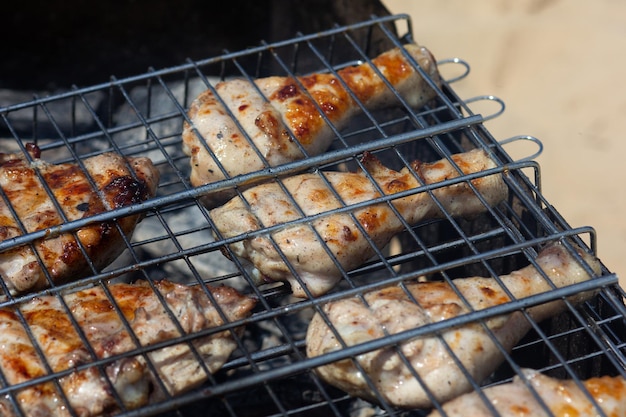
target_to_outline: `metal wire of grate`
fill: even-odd
[[[63,379],[75,372],[95,368],[106,381],[110,365],[125,358],[143,357],[153,375],[159,373],[150,359],[150,352],[181,343],[186,344],[208,377],[202,385],[176,395],[168,394],[136,409],[125,408],[112,383],[108,385],[124,416],[173,415],[290,416],[425,415],[430,409],[403,409],[395,407],[370,379],[367,385],[375,391],[374,401],[361,400],[324,382],[314,369],[348,359],[358,367],[357,356],[391,346],[398,352],[402,343],[422,337],[436,337],[451,328],[479,323],[504,314],[522,312],[530,325],[529,333],[509,351],[497,343],[504,360],[485,380],[475,380],[467,370],[462,370],[473,390],[511,379],[527,366],[552,376],[577,380],[605,374],[626,376],[624,291],[607,267],[594,279],[490,307],[354,345],[314,357],[307,357],[305,335],[312,316],[330,302],[356,297],[390,285],[434,279],[452,283],[459,278],[478,276],[497,278],[533,263],[540,249],[553,242],[569,242],[595,253],[596,237],[592,227],[572,228],[541,192],[540,166],[530,157],[515,160],[506,152],[507,142],[494,139],[482,123],[504,111],[504,103],[493,97],[461,99],[452,86],[469,74],[469,65],[461,60],[440,61],[440,68],[451,67],[461,75],[448,76],[440,89],[430,80],[438,95],[428,106],[418,109],[409,108],[398,93],[396,109],[365,111],[339,132],[328,152],[198,187],[189,184],[189,158],[183,153],[181,134],[191,100],[220,80],[239,77],[250,80],[271,75],[291,77],[314,72],[333,72],[356,63],[367,62],[382,51],[413,41],[411,22],[406,15],[373,18],[365,22],[256,47],[160,70],[150,69],[144,74],[41,98],[0,109],[1,152],[26,152],[26,143],[37,143],[43,158],[52,163],[75,162],[110,151],[129,156],[149,156],[162,175],[156,196],[150,200],[0,241],[0,254],[62,233],[76,233],[84,226],[137,214],[145,216],[130,239],[125,239],[126,251],[113,263],[100,271],[92,264],[87,277],[31,294],[5,295],[0,307],[9,312],[47,294],[64,301],[62,295],[93,286],[104,289],[121,318],[123,314],[108,289],[112,283],[169,279],[189,286],[232,286],[258,300],[252,316],[189,334],[178,325],[180,336],[143,347],[134,335],[136,349],[101,358],[83,335],[90,359],[56,373],[49,364],[44,374],[18,384],[8,383],[6,366],[0,366],[0,394],[19,416],[19,392],[49,381],[62,393]],[[451,155],[478,148],[487,151],[497,167],[340,208],[322,214],[353,213],[356,209],[382,203],[393,209],[396,198],[428,192],[444,215],[412,225],[400,218],[404,229],[382,248],[370,240],[375,255],[356,269],[341,270],[342,282],[328,294],[302,299],[291,297],[289,284],[278,283],[256,286],[247,268],[229,248],[231,244],[269,234],[290,225],[309,224],[323,215],[302,216],[283,224],[222,239],[200,198],[209,193],[270,180],[279,182],[299,172],[347,171],[362,167],[361,156],[369,152],[393,170],[412,169],[410,161],[453,161]],[[484,212],[470,219],[454,217],[435,196],[438,189],[467,183],[485,207]],[[237,348],[218,372],[210,373],[193,341],[224,330],[232,333]],[[538,323],[526,311],[536,305],[572,297],[588,290],[598,294],[579,306],[567,301],[564,313]],[[471,181],[495,174],[502,175],[508,190],[508,198],[492,208]],[[493,103],[498,109],[489,117],[471,111],[478,100]],[[38,355],[46,364],[44,348],[30,336]],[[123,318],[125,331],[133,335],[132,324]],[[78,334],[82,334],[76,319],[70,319]],[[243,325],[244,333],[233,331]]]

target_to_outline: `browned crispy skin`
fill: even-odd
[[[141,202],[155,195],[159,174],[149,159],[125,157],[114,153],[106,153],[83,160],[86,172],[78,164],[70,163],[54,165],[41,160],[39,149],[33,145],[29,145],[32,162],[21,154],[0,154],[0,186],[4,195],[0,199],[0,239],[4,240],[35,231],[50,228],[64,223],[63,217],[70,221],[88,217],[100,213]],[[70,232],[59,236],[37,240],[33,244],[52,282],[56,284],[80,278],[92,272],[75,236]],[[22,246],[0,253],[0,274],[11,293],[22,293],[41,289],[49,286],[45,272],[30,246]],[[125,246],[114,221],[94,223],[77,230],[76,234],[89,258],[97,269],[103,268],[119,256]],[[117,223],[125,236],[130,237],[141,216],[134,215],[118,219]],[[62,212],[57,208],[42,184],[47,184]]]
[[[434,57],[425,47],[410,43],[402,49],[395,48],[374,58],[372,62],[340,69],[337,73],[317,73],[296,78],[276,76],[257,79],[252,83],[244,79],[234,79],[218,83],[215,87],[216,94],[210,89],[200,94],[189,107],[189,118],[192,124],[185,123],[183,134],[183,149],[190,157],[191,170],[190,182],[196,187],[224,179],[301,159],[306,155],[311,156],[323,153],[336,137],[335,129],[342,129],[353,116],[362,112],[362,106],[369,111],[402,105],[385,80],[408,105],[418,109],[436,96],[436,92],[408,59],[407,54],[428,74],[435,84],[441,83]],[[203,197],[204,203],[210,208],[221,204],[236,194],[232,189]],[[213,157],[217,159],[226,173],[224,173]],[[374,67],[382,73],[380,77]]]
[[[119,411],[119,405],[113,395],[114,389],[126,408],[131,409],[144,405],[152,398],[159,397],[159,388],[147,365],[145,356],[138,355],[107,363],[101,371],[93,367],[71,373],[60,379],[59,384],[71,406],[79,416],[93,416]],[[21,313],[53,372],[60,372],[95,360],[87,349],[58,298],[53,295],[36,298],[20,307]],[[137,349],[136,345],[116,310],[101,287],[94,287],[64,296],[64,300],[98,359],[109,357]],[[136,284],[114,284],[109,286],[109,291],[142,347],[183,336],[148,282]],[[42,358],[38,356],[15,310],[6,308],[0,311],[0,367],[9,384],[14,385],[47,375]],[[182,331],[187,334],[215,327],[224,323],[217,309],[200,286],[185,286],[167,281],[159,281],[154,284]],[[187,345],[183,343],[149,352],[148,357],[171,395],[201,384],[208,376]],[[40,417],[49,416],[62,417],[69,416],[59,391],[48,381],[20,391],[15,398],[27,416]],[[218,370],[236,347],[231,331],[225,330],[194,340],[193,346],[204,359],[208,371],[212,373]],[[208,287],[228,321],[242,319],[248,315],[255,304],[254,300],[240,294],[231,287]],[[12,407],[6,398],[0,401],[0,416],[14,416]]]

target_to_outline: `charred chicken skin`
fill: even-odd
[[[0,369],[10,385],[20,384],[47,375],[46,362],[52,372],[63,372],[99,359],[108,358],[138,349],[134,337],[144,347],[222,325],[224,321],[218,310],[201,286],[186,286],[163,280],[154,282],[154,286],[164,301],[159,298],[151,286],[146,282],[135,284],[111,284],[107,290],[115,301],[115,306],[101,287],[94,287],[63,296],[67,310],[57,296],[44,296],[36,298],[20,306],[19,310],[6,308],[0,310]],[[190,341],[204,364],[193,353],[188,343],[180,343],[150,351],[145,355],[139,355],[112,360],[100,368],[90,367],[70,372],[58,380],[58,387],[52,382],[45,382],[17,391],[14,398],[24,414],[30,417],[69,417],[68,406],[79,416],[83,417],[113,414],[122,408],[133,409],[163,396],[160,380],[169,394],[176,394],[199,385],[222,366],[237,345],[233,338],[232,330],[225,329]],[[234,321],[247,317],[256,302],[229,287],[207,287],[227,321]],[[7,417],[17,415],[8,398],[0,399],[0,415]],[[39,356],[17,313],[22,316],[45,358]],[[69,316],[69,310],[93,351],[93,355],[81,339]],[[158,375],[153,375],[146,361],[151,362]],[[122,322],[122,316],[128,321],[128,328]]]
[[[216,227],[224,238],[228,238],[310,216],[381,197],[376,185],[387,195],[418,188],[422,184],[435,184],[444,180],[461,176],[459,170],[465,174],[477,173],[497,166],[484,150],[474,150],[452,156],[453,164],[446,159],[430,163],[413,162],[412,167],[418,178],[407,167],[399,172],[386,168],[372,155],[366,155],[363,161],[366,170],[373,178],[376,184],[363,172],[336,172],[310,173],[293,176],[281,181],[287,192],[276,182],[267,183],[248,189],[243,194],[246,204],[237,196],[224,205],[210,211]],[[322,295],[334,287],[342,276],[333,259],[338,261],[342,269],[350,271],[368,261],[376,252],[356,222],[379,248],[384,247],[393,236],[404,229],[404,224],[387,203],[378,203],[345,212],[324,215],[309,222],[287,225],[269,234],[263,234],[235,242],[230,245],[232,252],[240,258],[258,284],[270,281],[286,281],[290,283],[293,295],[306,298],[302,283],[313,296]],[[502,176],[498,173],[471,180],[472,184],[488,205],[484,205],[467,181],[435,189],[432,193],[447,212],[454,216],[474,216],[503,201],[509,193]],[[391,200],[399,214],[410,224],[441,216],[442,212],[429,193],[420,192]],[[295,277],[273,244],[272,238],[299,278]],[[335,197],[334,190],[342,201]]]
[[[41,159],[39,149],[33,145],[28,145],[31,161],[24,154],[0,154],[0,185],[2,192],[0,199],[0,240],[10,239],[31,232],[54,227],[65,222],[84,218],[110,210],[142,202],[154,195],[158,184],[159,173],[150,160],[142,157],[124,157],[115,153],[106,153],[83,160],[85,171],[76,163],[50,164]],[[132,215],[108,222],[100,222],[81,228],[74,233],[67,233],[34,241],[32,245],[26,245],[10,249],[0,253],[0,274],[11,294],[31,292],[48,287],[50,283],[57,284],[93,273],[78,241],[95,267],[103,268],[117,258],[126,247],[119,230],[129,238],[142,216]],[[44,187],[44,183],[51,191],[51,196]]]
[[[550,416],[563,417],[571,416],[582,417],[598,417],[602,415],[614,417],[626,417],[626,380],[619,376],[615,377],[605,376],[592,378],[582,381],[585,392],[572,380],[562,380],[549,377],[531,369],[522,369],[522,374],[536,393],[532,393],[520,376],[515,376],[512,382],[485,388],[484,393],[500,417],[546,417]],[[494,415],[485,402],[476,392],[463,395],[443,405],[444,415],[435,410],[427,417],[462,417],[467,416],[470,409],[473,417],[489,417]],[[535,395],[539,396],[543,404],[539,402]],[[595,402],[589,401],[588,394]],[[602,410],[603,415],[597,410]]]
[[[432,405],[424,387],[441,403],[471,390],[472,386],[444,345],[444,341],[474,380],[479,383],[493,372],[502,362],[503,354],[494,341],[494,336],[505,350],[509,350],[529,331],[531,324],[519,310],[511,314],[492,317],[483,322],[494,335],[490,335],[479,322],[454,327],[436,334],[416,338],[399,344],[398,348],[410,363],[412,370],[406,366],[394,346],[369,352],[355,357],[385,401],[398,407],[417,408],[428,408]],[[464,297],[465,302],[447,282],[426,282],[407,284],[408,293],[400,286],[391,286],[364,294],[367,305],[358,297],[327,303],[322,310],[347,346],[352,346],[429,324],[508,302],[510,298],[494,278],[472,277],[453,280],[456,290]],[[518,299],[553,290],[552,286],[561,287],[588,280],[592,277],[561,243],[555,243],[542,250],[536,259],[539,270],[533,264],[500,278],[514,298]],[[364,376],[349,358],[317,368],[319,375],[327,382],[353,395],[377,401]],[[314,357],[342,349],[342,345],[317,312],[309,325],[306,340],[308,357]],[[561,300],[527,308],[527,313],[537,322],[560,313],[565,306]],[[595,274],[600,274],[600,264],[596,258],[580,250],[580,254]],[[571,298],[570,302],[579,303],[593,296],[593,292],[583,292]],[[424,385],[419,382],[412,372],[418,374]]]
[[[253,84],[244,79],[234,79],[218,83],[215,87],[217,97],[210,88],[198,96],[191,105],[188,113],[191,124],[185,123],[183,133],[183,150],[190,156],[191,172],[190,181],[192,185],[199,186],[239,175],[290,162],[324,152],[336,136],[329,122],[337,129],[341,129],[350,118],[362,111],[362,107],[371,110],[393,106],[401,103],[385,82],[386,79],[410,107],[418,107],[424,105],[435,96],[435,92],[411,63],[405,54],[409,54],[436,84],[440,81],[435,59],[426,48],[411,43],[402,49],[397,48],[382,54],[372,60],[372,64],[381,72],[384,81],[375,71],[371,64],[367,63],[338,70],[337,75],[330,73],[318,73],[295,78],[275,76],[255,80]],[[207,195],[203,201],[210,208],[220,205],[235,195],[234,189]],[[350,95],[344,84],[355,96]]]

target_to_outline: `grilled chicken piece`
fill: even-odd
[[[543,406],[519,376],[514,377],[513,382],[485,388],[483,391],[500,417],[524,417],[529,416],[538,417],[557,416],[598,417],[602,415],[617,417],[626,417],[626,380],[622,377],[611,377],[607,376],[592,378],[581,382],[587,393],[580,389],[574,380],[562,380],[551,378],[531,369],[523,369],[522,373],[550,412],[549,415]],[[443,405],[444,414],[434,411],[427,417],[436,417],[440,416],[455,417],[467,416],[470,409],[473,417],[486,417],[494,415],[479,395],[473,392],[461,396]],[[589,401],[588,394],[593,398],[596,404]],[[605,413],[601,415],[596,406]]]
[[[210,89],[198,96],[191,105],[188,114],[193,126],[185,122],[183,133],[183,149],[191,158],[191,184],[197,187],[227,178],[213,157],[221,164],[228,177],[239,175],[294,161],[304,157],[301,146],[309,157],[326,151],[336,136],[325,118],[340,130],[350,118],[363,111],[355,97],[368,111],[400,104],[394,94],[368,62],[360,65],[339,70],[337,75],[354,94],[354,99],[334,74],[320,73],[294,78],[274,76],[255,80],[253,85],[245,79],[235,79],[219,83],[214,87],[223,104]],[[418,107],[427,103],[436,93],[415,69],[404,54],[408,53],[429,75],[436,84],[440,82],[435,60],[426,48],[412,44],[405,46],[405,52],[397,47],[371,60],[381,74],[399,93],[409,106]],[[216,207],[235,195],[235,190],[230,189],[205,196],[204,203],[210,208]]]
[[[232,243],[230,247],[235,255],[240,257],[258,284],[270,281],[288,281],[295,296],[306,297],[306,293],[272,244],[272,238],[313,296],[322,295],[334,287],[343,276],[323,246],[328,248],[344,270],[351,270],[361,265],[376,253],[364,235],[358,228],[354,218],[379,248],[384,247],[394,235],[403,230],[404,226],[388,204],[381,203],[353,210],[352,215],[346,212],[324,215],[312,221],[286,226],[272,233],[270,237],[267,233]],[[307,217],[350,205],[365,202],[382,196],[364,173],[326,172],[322,173],[344,202],[338,201],[320,174],[312,173],[302,174],[282,180],[284,186],[293,199],[286,194],[278,183],[266,183],[244,191],[247,206],[238,196],[210,213],[222,237],[228,238],[302,218],[300,211]],[[433,184],[459,176],[459,171],[446,159],[431,163],[412,162],[412,167],[419,177],[419,181],[407,167],[399,172],[385,168],[372,154],[367,154],[363,161],[365,167],[386,195],[419,188],[421,183]],[[487,210],[466,181],[436,189],[432,192],[447,211],[454,216],[472,216]],[[422,192],[393,200],[395,207],[408,223],[414,224],[427,219],[436,218],[442,214],[428,192]],[[496,205],[507,197],[508,190],[500,174],[493,174],[470,181],[489,205]],[[464,174],[476,173],[496,166],[493,160],[481,149],[453,155],[452,159]],[[325,244],[320,242],[312,228],[318,233]]]
[[[148,352],[147,356],[159,375],[151,374],[144,355],[136,355],[106,363],[100,371],[95,366],[71,372],[59,380],[59,385],[76,414],[83,417],[112,413],[120,409],[112,389],[129,410],[143,405],[160,396],[156,378],[162,381],[170,394],[175,394],[198,385],[207,379],[208,375],[187,343],[180,343]],[[147,282],[132,284],[111,284],[108,289],[141,346],[148,346],[197,332],[224,324],[224,320],[201,286],[186,286],[163,280],[153,283],[164,303]],[[43,353],[52,372],[67,371],[95,360],[85,346],[58,297],[54,296],[43,296],[26,303],[19,308],[24,319]],[[102,359],[132,351],[138,348],[102,287],[94,287],[63,296],[64,300],[97,358]],[[0,309],[0,368],[9,385],[21,384],[48,374],[14,309]],[[52,382],[43,382],[17,392],[16,398],[25,415],[36,417],[47,416],[64,417],[70,415],[60,393]],[[237,345],[228,329],[195,339],[192,343],[210,373],[217,372]],[[223,287],[208,288],[226,319],[230,322],[247,317],[256,302],[231,288]],[[0,402],[0,414],[4,417],[15,415],[7,397]]]
[[[446,282],[425,282],[406,285],[411,297],[399,286],[392,286],[365,294],[366,305],[358,297],[327,303],[322,309],[347,346],[352,346],[429,324],[460,316],[470,312],[506,303],[511,300],[495,279],[474,277],[454,280],[454,285],[467,301],[469,307]],[[416,338],[402,343],[398,347],[435,398],[442,403],[472,389],[470,384],[444,345],[443,340],[474,379],[480,382],[494,371],[503,360],[503,354],[496,346],[491,336],[479,322],[451,328],[441,332],[441,338],[434,334]],[[405,365],[393,345],[360,355],[356,358],[376,388],[387,402],[400,407],[427,408],[432,404],[423,387]],[[557,288],[591,279],[590,275],[561,244],[552,244],[540,252],[535,262]],[[376,401],[375,395],[351,359],[346,359],[317,368],[319,375],[327,382],[353,395]],[[533,265],[500,277],[510,293],[518,299],[553,290],[550,284]],[[506,350],[510,350],[530,329],[530,322],[519,312],[485,319],[485,324]],[[325,323],[321,315],[317,312],[309,325],[306,339],[308,356],[313,357],[342,349],[342,345]],[[564,304],[561,300],[528,308],[527,311],[534,320],[541,321],[562,311]],[[580,250],[580,254],[596,274],[600,273],[599,261]],[[570,301],[578,303],[590,298],[594,293],[586,292],[572,297]]]
[[[26,233],[53,227],[64,223],[63,217],[70,221],[88,217],[99,213],[142,202],[155,194],[159,176],[158,172],[149,159],[141,157],[127,158],[115,153],[108,153],[88,158],[83,161],[86,172],[77,164],[70,163],[54,165],[41,160],[39,148],[32,144],[27,146],[32,162],[21,154],[0,154],[0,186],[4,195],[0,195],[0,240],[10,239]],[[132,215],[114,221],[95,223],[70,233],[37,240],[33,244],[43,265],[38,262],[38,258],[30,245],[13,248],[0,254],[0,273],[11,294],[40,290],[49,286],[44,266],[53,284],[58,284],[93,273],[77,241],[76,235],[94,266],[99,269],[105,267],[119,256],[126,247],[116,225],[129,238],[142,216]],[[46,183],[63,213],[62,215],[43,185],[42,180]]]

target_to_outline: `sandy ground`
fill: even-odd
[[[543,194],[573,227],[592,226],[597,232],[598,254],[609,270],[618,274],[621,286],[626,288],[626,220],[622,219],[626,204],[626,167],[622,158],[626,153],[625,123],[626,103],[626,2],[619,0],[478,0],[474,1],[456,0],[383,0],[391,13],[406,13],[410,15],[415,40],[428,47],[438,59],[459,57],[471,64],[471,71],[468,77],[453,85],[463,99],[481,95],[494,95],[506,102],[506,111],[501,115],[485,124],[497,140],[519,135],[531,135],[541,140],[544,146],[543,152],[537,159],[541,167]],[[524,156],[533,153],[533,149],[526,147],[510,149],[510,154]],[[490,111],[486,108],[475,111],[486,114]]]

